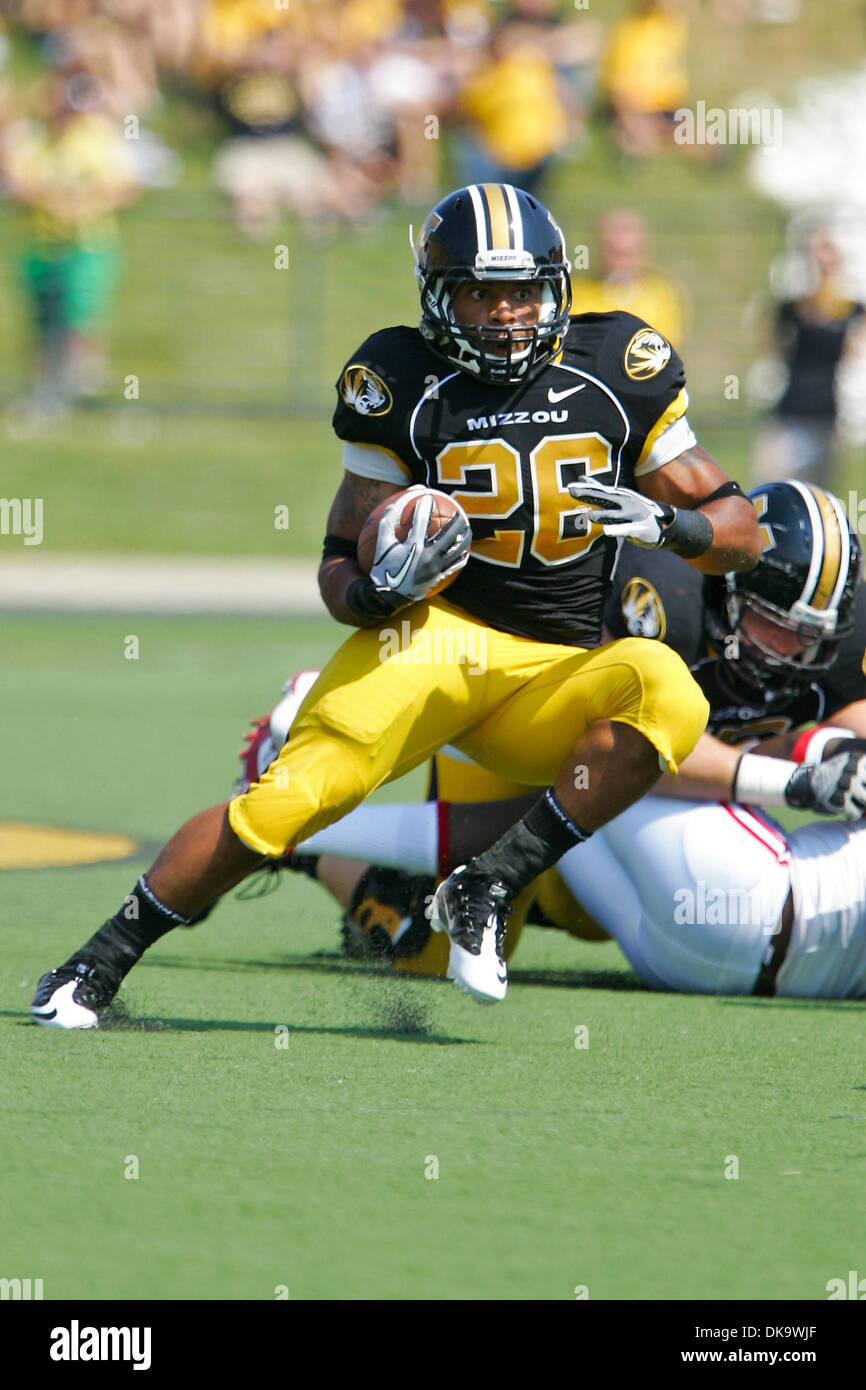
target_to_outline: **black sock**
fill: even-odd
[[[591,832],[584,831],[573,822],[557,801],[553,789],[549,788],[534,806],[490,848],[472,861],[473,865],[498,878],[515,895],[558,860],[573,846],[586,840]]]
[[[221,899],[217,899],[185,922],[179,922],[175,925],[182,926],[194,927],[205,921],[211,915]]]
[[[117,913],[102,926],[67,963],[72,964],[82,961],[99,967],[119,983],[140,958],[147,948],[176,926],[189,925],[188,920],[164,905],[152,892],[142,876]]]

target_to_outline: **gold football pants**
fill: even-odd
[[[263,855],[276,857],[357,806],[374,788],[415,768],[448,742],[503,779],[533,787],[553,784],[570,749],[591,724],[601,720],[624,722],[644,734],[672,773],[693,747],[706,725],[708,705],[682,660],[666,645],[631,637],[591,650],[531,641],[488,628],[439,598],[409,607],[379,629],[357,630],[335,653],[303,702],[282,751],[259,781],[229,803],[229,823],[242,842]]]

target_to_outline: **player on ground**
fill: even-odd
[[[709,574],[748,569],[760,555],[760,537],[752,508],[697,442],[688,424],[683,366],[669,344],[646,324],[622,312],[569,318],[569,268],[561,229],[535,198],[509,185],[487,184],[461,189],[442,200],[426,219],[415,249],[423,315],[419,329],[390,328],[368,338],[341,373],[334,428],[344,443],[344,474],[329,514],[319,588],[332,616],[359,629],[336,653],[300,710],[279,759],[248,791],[191,819],[170,841],[117,913],[62,966],[41,980],[31,1009],[36,1020],[62,1027],[91,1027],[143,950],[175,926],[190,920],[259,865],[347,813],[378,785],[413,768],[450,741],[490,770],[548,790],[500,841],[442,885],[437,908],[450,937],[450,969],[458,985],[483,1000],[503,999],[507,981],[502,946],[510,903],[526,884],[655,784],[662,766],[674,773],[705,726],[707,705],[684,664],[669,648],[630,638],[599,648],[605,594],[622,539],[674,549]],[[379,503],[416,482],[449,492],[465,510],[431,540],[414,526],[405,542],[393,541],[394,506],[380,523],[381,548],[368,576],[356,564],[356,543],[367,516]],[[393,653],[393,616],[413,641],[417,633],[431,651],[486,652],[483,678],[459,661],[415,663]],[[447,597],[424,599],[455,572]],[[588,770],[576,786],[575,766]]]
[[[669,641],[689,663],[712,706],[707,730],[675,778],[664,777],[656,790],[679,800],[648,796],[603,828],[589,852],[577,847],[533,886],[534,899],[517,906],[508,932],[509,960],[526,916],[591,940],[614,936],[641,977],[655,987],[718,993],[785,993],[816,997],[860,997],[866,994],[866,680],[866,591],[860,585],[860,548],[838,499],[816,487],[794,482],[757,488],[753,496],[767,545],[758,566],[747,574],[704,580],[675,557],[635,551],[626,555],[606,612],[606,628]],[[382,955],[411,973],[443,973],[442,952],[424,933],[423,902],[437,863],[473,853],[519,814],[524,802],[507,799],[496,805],[448,805],[444,798],[512,798],[517,791],[446,752],[435,759],[440,801],[417,807],[365,806],[303,846],[295,860],[331,889],[347,910],[343,928],[349,949]],[[259,728],[245,763],[248,777],[274,755],[300,694],[295,687]],[[765,814],[735,803],[736,799],[846,815],[853,824],[812,823],[786,835]],[[377,864],[348,863],[335,855],[375,856]],[[299,685],[308,686],[315,673],[303,673]]]

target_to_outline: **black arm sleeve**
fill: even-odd
[[[338,556],[346,558],[357,559],[357,542],[332,534],[326,534],[324,539],[322,559]]]

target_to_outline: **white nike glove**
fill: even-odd
[[[586,521],[601,525],[605,536],[626,538],[639,545],[656,548],[664,544],[664,532],[674,519],[677,511],[669,505],[656,502],[631,489],[586,480],[567,485],[572,497],[589,505],[586,515]]]
[[[600,524],[605,536],[627,539],[637,545],[651,548],[668,547],[685,558],[694,558],[711,549],[714,537],[712,522],[700,510],[682,509],[652,500],[632,489],[585,480],[568,485],[568,491],[578,500],[589,505],[585,513],[585,535],[590,523]]]
[[[396,529],[410,492],[427,493],[420,485],[405,492],[385,509],[379,524],[376,555],[369,576],[380,599],[392,611],[425,597],[430,591],[461,570],[470,556],[471,530],[468,518],[456,502],[459,511],[429,540],[426,535],[434,499],[428,495],[422,496],[414,511],[410,533],[405,541],[397,540]]]

